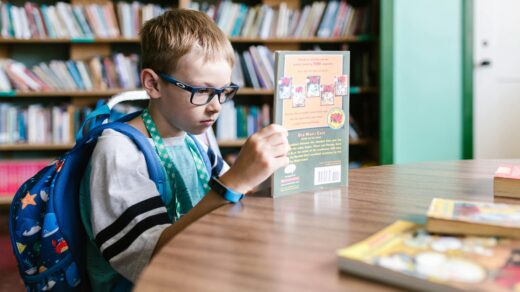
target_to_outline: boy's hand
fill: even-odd
[[[275,171],[279,168],[287,165],[289,161],[287,154],[289,150],[289,146],[287,138],[288,132],[283,126],[272,124],[248,138],[241,150],[238,157],[233,165],[220,179],[223,184],[237,192],[243,193],[247,193],[270,176]]]

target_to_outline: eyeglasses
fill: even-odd
[[[210,103],[214,96],[217,95],[219,103],[222,104],[232,99],[236,94],[239,88],[239,86],[233,83],[228,86],[219,89],[211,87],[198,87],[189,85],[183,82],[177,80],[171,76],[163,73],[157,74],[164,80],[178,87],[191,93],[190,101],[192,104],[201,106]]]

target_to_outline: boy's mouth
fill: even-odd
[[[200,121],[200,123],[206,126],[211,126],[214,122],[214,120],[212,119],[206,119],[208,120],[204,120]]]

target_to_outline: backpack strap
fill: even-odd
[[[102,106],[97,106],[95,110],[88,114],[76,135],[76,141],[80,140],[85,135],[92,130],[97,127],[103,124],[105,120],[109,119],[111,115],[111,108],[106,104],[100,105]],[[123,123],[128,121],[138,116],[143,111],[139,111],[125,115],[117,120],[116,121]]]
[[[221,157],[217,156],[209,144],[207,152],[204,149],[204,148],[195,136],[191,134],[188,134],[195,143],[197,149],[201,156],[203,160],[207,170],[210,177],[218,177],[222,169],[223,165],[223,161]]]
[[[152,146],[146,137],[140,131],[129,125],[122,122],[122,121],[129,120],[139,114],[139,112],[126,115],[117,121],[101,125],[95,128],[89,132],[76,143],[76,145],[81,145],[84,143],[89,143],[97,139],[105,129],[111,129],[126,135],[137,145],[139,150],[144,154],[150,178],[156,183],[161,194],[162,195],[164,187],[165,181],[164,173],[160,162]],[[74,151],[75,147],[70,151]]]
[[[110,117],[110,108],[106,104],[96,108],[95,110],[88,114],[76,135],[76,141],[81,140],[84,136],[95,128],[101,125],[104,121]]]

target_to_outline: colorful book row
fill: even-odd
[[[0,37],[7,38],[29,39],[34,38],[64,38],[81,39],[125,37],[129,38],[137,37],[140,28],[144,22],[163,13],[165,9],[157,5],[151,4],[143,4],[134,1],[133,3],[118,2],[115,6],[112,2],[101,4],[92,4],[82,5],[59,2],[54,5],[38,5],[27,1],[23,6],[17,6],[10,3],[0,3]]]
[[[22,63],[9,59],[0,60],[0,91],[9,91],[13,89],[24,91],[52,91],[75,90],[103,90],[115,88],[128,89],[140,88],[139,65],[139,57],[135,54],[126,56],[118,52],[111,57],[96,57],[86,60],[77,60],[60,61],[54,60],[47,63],[43,62],[35,66],[30,70]]]
[[[0,144],[71,144],[74,140],[74,135],[78,130],[82,122],[91,109],[87,107],[83,108],[78,108],[70,104],[56,105],[51,105],[31,104],[26,106],[9,103],[0,103]]]
[[[18,189],[24,182],[50,163],[52,163],[50,159],[46,160],[42,159],[40,160],[4,160],[0,161],[0,197],[5,196],[12,197]]]
[[[227,35],[232,37],[261,38],[268,38],[273,37],[277,38],[294,37],[302,38],[315,37],[342,37],[370,33],[370,6],[355,8],[344,1],[316,1],[311,4],[306,5],[301,9],[290,9],[286,2],[281,2],[277,7],[261,4],[251,7],[241,3],[234,3],[230,1],[222,1],[218,4],[210,4],[206,2],[190,2],[190,8],[203,11],[209,15]]]
[[[250,46],[248,50],[243,51],[242,54],[235,52],[235,65],[233,69],[232,78],[235,83],[242,87],[249,87],[257,89],[274,89],[274,59],[273,54],[266,46]]]

